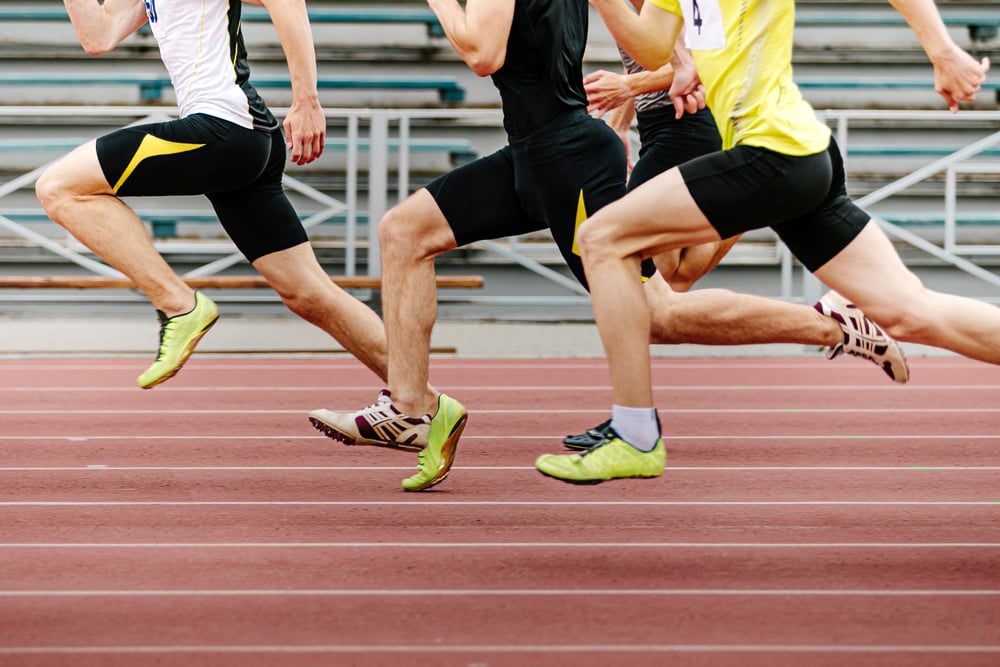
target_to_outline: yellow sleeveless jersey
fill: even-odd
[[[814,110],[803,98],[792,77],[791,55],[794,24],[794,0],[648,0],[658,7],[684,18],[685,44],[692,52],[699,75],[706,89],[706,101],[716,120],[725,148],[741,145],[761,147],[792,156],[811,155],[825,150],[829,144],[830,130],[816,118]]]

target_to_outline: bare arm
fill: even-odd
[[[646,70],[654,71],[670,62],[675,42],[683,26],[683,19],[679,16],[661,9],[651,3],[645,3],[638,16],[630,7],[620,0],[590,0],[591,4],[597,9],[615,40],[630,56]]]
[[[455,51],[477,76],[489,76],[501,68],[504,64],[508,39],[513,19],[515,0],[467,0],[464,9],[457,0],[427,0],[428,5],[438,18],[446,35]]]
[[[317,67],[314,45],[305,0],[254,0],[253,4],[261,4],[266,8],[277,33],[285,55],[291,79],[292,103],[283,124],[291,161],[300,165],[312,162],[322,154],[326,135],[326,121],[319,100],[317,86]]]
[[[949,35],[933,0],[889,0],[890,4],[906,19],[933,65],[935,73],[935,89],[945,100],[953,114],[959,110],[959,102],[973,102],[989,69],[989,59],[984,57],[978,62],[956,44]]]
[[[683,42],[682,32],[678,37],[674,47],[671,63],[673,70],[673,75],[669,95],[675,107],[676,118],[680,119],[685,112],[692,114],[706,107],[705,91],[695,66],[694,60],[692,55]]]
[[[653,72],[616,73],[605,70],[599,70],[584,76],[584,87],[588,97],[588,112],[600,118],[612,110],[625,106],[630,106],[635,96],[645,93],[668,89],[673,79],[673,67],[669,64]]]
[[[63,0],[66,10],[83,49],[89,55],[99,55],[111,51],[126,38],[147,22],[146,11],[142,0],[105,0],[102,4],[95,0]]]

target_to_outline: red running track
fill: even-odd
[[[1000,665],[1000,368],[951,358],[915,359],[910,385],[896,386],[859,360],[656,360],[653,380],[670,456],[664,477],[577,487],[543,477],[531,466],[537,454],[561,449],[560,437],[603,421],[611,401],[603,360],[434,360],[432,381],[467,404],[471,414],[451,477],[430,493],[404,494],[398,483],[414,471],[415,454],[337,444],[311,429],[305,414],[314,407],[355,408],[372,401],[379,384],[359,363],[341,359],[196,359],[177,378],[149,392],[135,389],[136,360],[4,360],[0,371],[0,665],[630,665]]]

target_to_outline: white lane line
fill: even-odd
[[[0,507],[250,507],[347,507],[404,506],[409,507],[448,506],[471,507],[530,506],[553,507],[599,506],[654,507],[788,507],[803,506],[814,507],[955,507],[988,506],[995,509],[1000,503],[1000,498],[971,501],[870,501],[848,500],[800,501],[516,501],[505,500],[455,501],[427,499],[400,501],[353,500],[349,501],[0,501]]]
[[[769,543],[747,542],[539,542],[128,542],[78,542],[0,543],[0,550],[9,549],[224,549],[232,548],[301,549],[520,549],[526,548],[559,549],[741,549],[924,549],[1000,549],[1000,542],[857,542],[799,543],[779,542]]]
[[[249,597],[392,597],[397,596],[440,597],[487,596],[497,597],[510,596],[534,596],[538,597],[559,596],[657,597],[689,596],[694,597],[721,596],[746,597],[764,596],[833,597],[983,597],[1000,596],[999,589],[806,589],[189,589],[162,589],[140,590],[99,589],[95,590],[0,590],[0,598],[39,597]]]
[[[783,385],[728,384],[724,385],[654,385],[654,391],[693,391],[716,392],[747,391],[814,391],[827,393],[832,390],[856,392],[863,391],[892,392],[901,391],[896,387],[881,385],[838,385],[834,387],[828,384]],[[293,386],[253,385],[217,386],[190,386],[158,388],[158,394],[174,393],[233,392],[265,393],[272,392],[358,392],[371,391],[373,387],[344,385],[330,386]],[[526,391],[611,392],[611,385],[442,385],[442,389],[447,389],[456,392],[477,391],[494,392],[509,391],[522,392]],[[103,392],[135,393],[135,387],[94,385],[89,386],[4,387],[5,393]],[[936,384],[911,386],[904,389],[908,393],[921,392],[999,390],[1000,384]]]
[[[728,408],[657,408],[660,414],[782,414],[891,414],[951,414],[982,413],[989,414],[1000,413],[1000,407],[984,408],[970,408],[966,407],[942,408],[916,407],[912,408],[882,407],[869,408],[849,407],[838,408],[788,407],[762,408]],[[58,415],[154,415],[304,415],[303,409],[170,409],[157,407],[154,412],[149,409],[84,409],[58,408]],[[552,408],[530,409],[482,409],[476,408],[471,411],[475,414],[520,415],[551,415]],[[53,409],[0,409],[0,415],[53,415]],[[560,414],[605,414],[609,412],[609,408],[558,409]]]
[[[1000,440],[1000,433],[982,434],[864,434],[852,433],[828,434],[811,434],[773,435],[717,434],[663,435],[663,439],[669,441],[751,440],[838,441],[893,440]],[[215,435],[211,434],[179,435],[142,433],[125,435],[116,434],[96,435],[0,435],[0,441],[68,441],[74,443],[92,441],[146,441],[179,440],[184,441],[229,440],[242,442],[256,440],[293,440],[326,441],[325,437],[318,434],[304,435],[300,434],[270,435],[251,434],[241,435]],[[561,439],[565,433],[551,434],[512,435],[506,434],[481,435],[463,434],[462,440],[528,440]]]
[[[220,645],[50,646],[46,647],[26,646],[0,647],[0,655],[80,655],[219,654],[454,654],[462,653],[541,654],[569,653],[574,654],[610,653],[725,654],[745,653],[766,654],[830,653],[839,654],[957,654],[1000,653],[1000,645],[938,645],[934,644],[912,645],[887,644],[883,645],[811,644],[780,645],[776,644],[554,644],[491,645],[483,644],[444,645],[309,645]]]
[[[650,359],[654,368],[665,371],[689,369],[713,369],[724,371],[735,369],[787,369],[808,371],[819,365],[825,372],[838,371],[856,371],[867,367],[862,364],[838,363],[830,364],[818,354],[815,358],[799,358],[785,361],[778,359],[763,361],[744,358],[721,357],[712,359],[658,358]],[[226,358],[232,363],[217,363],[206,353],[199,352],[199,363],[186,367],[186,370],[300,370],[307,372],[317,369],[343,369],[368,372],[360,363],[351,358],[318,360],[314,357],[294,364],[283,360],[270,363],[253,360]],[[431,358],[432,369],[484,369],[488,370],[539,369],[573,370],[578,369],[607,369],[605,359],[575,359],[528,361],[521,359],[496,359],[492,364],[481,359],[457,361]],[[921,368],[995,369],[957,356],[954,360],[922,358],[914,363]],[[13,359],[0,367],[0,371],[19,372],[26,370],[52,370],[66,373],[67,363],[35,363],[31,360]],[[111,364],[106,360],[73,359],[71,369],[106,369],[123,371],[131,369],[134,364],[130,358]]]
[[[413,466],[367,466],[363,465],[343,466],[114,466],[93,464],[81,466],[60,466],[0,467],[0,473],[11,472],[102,472],[111,471],[134,472],[252,472],[261,471],[304,472],[321,471],[325,472],[348,471],[395,471],[412,470]],[[669,470],[674,473],[681,472],[785,472],[790,471],[815,472],[1000,472],[1000,466],[966,466],[913,464],[900,466],[670,466]],[[452,466],[453,471],[535,471],[535,466]]]

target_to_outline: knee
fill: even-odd
[[[48,216],[57,223],[65,227],[69,218],[66,214],[67,209],[71,208],[89,193],[80,193],[79,184],[74,179],[69,167],[64,168],[58,163],[41,174],[35,184],[35,195],[41,206]]]
[[[414,196],[386,212],[378,224],[378,242],[383,259],[394,262],[401,261],[421,261],[431,259],[456,247],[455,237],[448,222],[432,202],[428,204],[421,198]]]
[[[310,323],[316,324],[322,321],[327,311],[325,295],[316,285],[308,284],[301,284],[294,286],[290,286],[272,283],[272,286],[284,304],[291,312]],[[335,289],[331,281],[330,288]]]
[[[56,170],[50,168],[43,173],[37,180],[35,184],[35,193],[38,200],[42,207],[50,216],[59,209],[60,203],[67,197],[67,190],[61,183]]]
[[[406,214],[402,206],[396,206],[386,212],[378,224],[378,236],[379,246],[383,257],[391,257],[404,253],[408,255],[422,254],[425,241],[420,235],[414,233],[420,226],[414,216]]]
[[[594,264],[617,258],[621,260],[621,255],[617,251],[616,240],[613,225],[605,224],[601,217],[592,217],[583,222],[578,228],[576,235],[576,243],[585,264]]]

